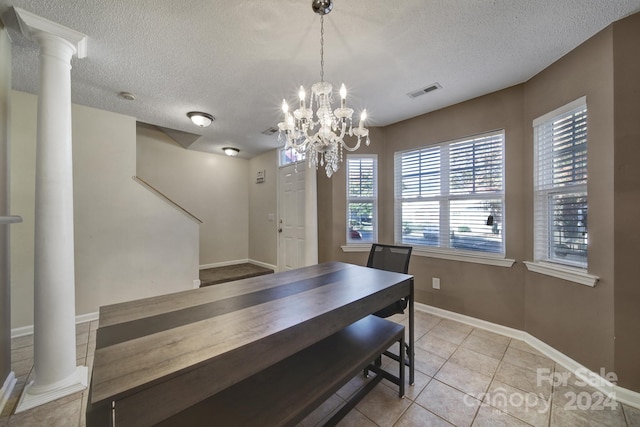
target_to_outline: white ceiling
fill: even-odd
[[[281,121],[280,106],[283,97],[294,103],[299,85],[309,86],[319,80],[319,47],[320,17],[311,11],[311,0],[0,0],[0,16],[11,27],[13,5],[88,35],[88,57],[72,61],[72,100],[76,103],[133,116],[141,122],[201,135],[189,148],[221,154],[223,145],[238,147],[245,159],[279,146],[277,135],[265,136],[260,133]],[[640,10],[639,0],[335,0],[334,10],[325,17],[325,79],[338,87],[343,81],[349,90],[349,105],[357,111],[366,108],[370,118],[367,126],[384,126],[513,85],[524,82],[612,22]],[[13,30],[13,88],[37,94],[38,80],[37,47]],[[186,118],[187,111],[205,111],[217,117],[212,127],[199,129]],[[443,88],[412,100],[407,93],[438,81]],[[122,90],[136,94],[136,101],[126,101],[117,96]]]

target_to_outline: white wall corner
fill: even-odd
[[[199,288],[201,284],[201,280],[200,279],[197,279],[193,280],[193,288],[195,289]]]

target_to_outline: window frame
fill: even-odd
[[[346,246],[351,247],[367,246],[378,241],[378,177],[378,158],[377,154],[346,154],[346,165],[345,169],[346,175],[345,181],[346,189],[346,204],[345,215],[346,221],[345,236]],[[363,159],[371,159],[373,164],[373,197],[350,196],[350,160],[357,160],[361,161]],[[371,241],[367,240],[362,240],[358,241],[350,238],[350,214],[349,209],[350,203],[372,203],[372,232]]]
[[[561,279],[586,286],[593,287],[597,284],[599,277],[588,273],[588,252],[585,266],[578,266],[574,264],[551,262],[539,256],[542,249],[536,246],[541,244],[537,242],[539,232],[536,228],[536,215],[538,195],[536,189],[537,176],[538,172],[537,159],[538,141],[536,133],[536,127],[557,117],[575,110],[583,105],[587,110],[587,123],[589,118],[587,97],[584,96],[574,101],[569,103],[533,120],[533,140],[534,152],[532,168],[533,166],[533,216],[534,220],[533,229],[533,235],[534,245],[533,249],[534,261],[523,261],[529,271]],[[588,182],[581,185],[585,188],[588,188]],[[586,192],[588,211],[588,189]],[[549,227],[547,223],[545,234],[548,232]],[[587,164],[589,155],[587,146]],[[544,251],[549,251],[547,246]]]
[[[508,267],[512,266],[515,261],[506,258],[506,227],[505,214],[506,210],[505,177],[506,172],[505,163],[506,141],[506,133],[504,129],[497,129],[460,138],[422,146],[396,152],[394,156],[394,205],[395,211],[394,228],[394,239],[397,244],[413,244],[415,254],[424,256],[485,264]],[[437,201],[439,205],[439,246],[423,245],[403,241],[403,201],[409,200],[403,196],[402,158],[408,154],[419,155],[420,151],[445,147],[447,152],[458,144],[482,138],[490,138],[500,135],[501,139],[501,159],[500,163],[501,183],[499,191],[476,192],[461,194],[453,189],[449,181],[453,174],[449,169],[449,159],[446,154],[438,153],[439,169],[438,173],[439,191],[435,196],[417,196],[424,201]],[[451,202],[470,200],[494,200],[499,199],[501,206],[501,220],[502,224],[500,240],[500,252],[495,252],[451,247],[450,237],[452,224],[450,220],[451,212]],[[474,161],[473,166],[474,172],[478,169],[477,165]],[[446,229],[441,229],[444,224]]]
[[[550,263],[566,267],[579,269],[584,271],[588,270],[588,248],[585,248],[584,262],[577,260],[565,259],[561,256],[556,254],[557,250],[554,245],[554,222],[558,217],[554,215],[551,208],[553,204],[551,199],[558,196],[568,196],[575,195],[587,199],[586,204],[588,213],[588,176],[584,177],[584,182],[574,182],[557,184],[553,183],[553,171],[544,173],[544,178],[542,170],[547,169],[552,170],[550,164],[559,159],[553,151],[556,143],[553,139],[541,139],[540,132],[543,127],[552,127],[554,123],[568,118],[574,114],[584,111],[585,125],[588,121],[588,109],[586,97],[581,97],[533,120],[533,146],[534,150],[533,163],[533,221],[534,262]],[[588,165],[588,128],[585,132],[584,150],[577,153],[584,153]],[[588,234],[588,226],[584,225],[586,234]],[[547,160],[541,163],[541,155]],[[548,144],[544,147],[540,147],[544,143]],[[586,172],[587,165],[584,166]]]

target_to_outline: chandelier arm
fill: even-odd
[[[351,152],[355,151],[360,147],[361,143],[361,139],[362,138],[358,137],[355,146],[351,147],[350,148],[344,140],[341,141],[341,143],[342,147],[348,151]]]
[[[336,135],[337,139],[336,143],[341,144],[339,143],[343,143],[343,140],[346,133],[346,122],[340,122],[340,127],[339,125],[340,131],[340,135],[338,136]]]

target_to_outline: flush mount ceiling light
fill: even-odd
[[[225,147],[222,149],[226,155],[233,157],[237,156],[240,150],[236,148],[230,147]]]
[[[125,91],[122,91],[117,95],[121,98],[125,100],[132,101],[136,99],[135,95],[133,93]]]
[[[216,119],[213,116],[207,113],[201,112],[188,112],[187,115],[191,120],[194,124],[202,128],[207,127]]]
[[[333,0],[313,0],[312,5],[313,11],[320,15],[320,81],[311,87],[312,94],[310,98],[308,108],[305,101],[306,95],[304,87],[300,85],[299,96],[300,107],[291,113],[285,99],[282,103],[282,108],[284,115],[284,121],[278,124],[280,140],[285,135],[285,149],[293,148],[299,153],[304,153],[307,159],[310,167],[324,166],[328,177],[338,170],[339,164],[343,159],[343,149],[354,151],[358,149],[363,138],[369,146],[369,130],[363,126],[366,119],[366,110],[362,111],[358,127],[352,129],[352,119],[353,109],[346,107],[346,100],[347,90],[343,83],[340,89],[341,105],[332,112],[332,85],[324,81],[324,15],[330,13],[333,7]],[[357,137],[357,141],[352,148],[344,142],[345,135]],[[317,104],[317,110],[314,117],[313,105],[314,99]]]

